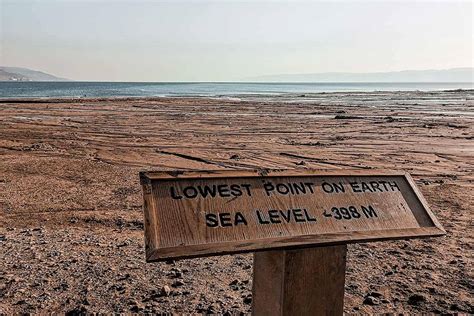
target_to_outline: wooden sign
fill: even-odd
[[[150,261],[282,248],[306,247],[312,245],[325,245],[382,240],[444,235],[444,230],[433,215],[411,177],[404,173],[373,171],[361,171],[268,170],[264,171],[213,171],[191,172],[142,172],[140,176],[144,194],[146,259]]]

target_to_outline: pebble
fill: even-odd
[[[171,292],[171,288],[168,286],[166,285],[162,287],[160,293],[163,296],[169,296]]]
[[[380,303],[378,299],[372,296],[368,296],[364,299],[363,304],[368,305],[373,305],[371,306],[377,305],[381,304]]]
[[[138,312],[143,311],[145,307],[144,304],[141,303],[136,301],[131,301],[129,305],[131,305],[130,310],[130,311],[134,312]]]
[[[208,314],[216,314],[218,311],[218,306],[216,304],[212,304],[208,306],[207,311]]]
[[[460,309],[459,305],[455,303],[450,305],[449,309],[453,311],[459,311]]]
[[[369,293],[368,292],[367,296],[371,296],[375,298],[382,298],[383,296],[383,294],[379,292],[375,291],[373,291]]]
[[[179,287],[185,284],[184,283],[184,282],[180,280],[177,280],[173,282],[172,287]]]
[[[240,282],[236,279],[234,280],[233,281],[228,284],[230,285],[236,285]]]
[[[178,268],[172,268],[169,274],[167,275],[170,276],[172,278],[181,278],[183,275],[182,271]]]
[[[419,305],[426,300],[424,296],[420,294],[412,294],[408,299],[408,303],[409,305],[413,305],[415,306]]]

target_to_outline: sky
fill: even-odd
[[[238,81],[255,76],[267,75],[332,72],[370,72],[421,69],[441,69],[473,66],[474,39],[473,34],[473,1],[277,1],[131,1],[18,0],[0,0],[0,66],[13,66],[31,68],[74,80],[93,81]]]

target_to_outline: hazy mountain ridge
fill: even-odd
[[[470,67],[456,68],[438,70],[409,70],[389,72],[357,73],[332,72],[324,73],[300,74],[291,74],[269,75],[246,78],[246,80],[258,82],[474,82],[474,68]]]
[[[283,74],[256,76],[243,79],[242,81],[251,82],[302,82],[329,82],[333,83],[344,82],[386,82],[390,83],[401,82],[474,82],[474,68],[470,67],[456,68],[437,70],[408,70],[388,72],[359,73],[343,72],[310,73],[308,74]],[[0,81],[71,81],[68,79],[62,78],[40,71],[17,67],[8,67],[0,66]]]
[[[53,75],[40,71],[33,70],[25,68],[17,67],[6,67],[0,66],[0,81],[69,81],[68,79],[57,77]]]

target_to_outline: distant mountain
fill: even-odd
[[[0,81],[68,81],[68,79],[61,78],[56,76],[39,71],[29,69],[25,68],[15,67],[6,67],[0,66]]]
[[[246,78],[245,81],[266,82],[474,82],[474,68],[467,67],[465,68],[456,68],[441,70],[409,70],[393,72],[356,73],[333,72],[327,73],[297,74],[286,74],[261,76]]]

